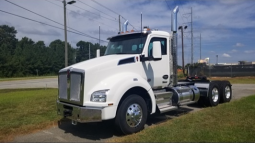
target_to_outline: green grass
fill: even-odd
[[[0,82],[2,81],[6,81],[21,80],[36,79],[53,78],[57,78],[57,76],[36,76],[32,77],[19,77],[5,78],[0,78]]]
[[[230,78],[224,77],[226,78],[222,77],[213,77],[209,79],[212,80],[226,80],[230,81],[231,84],[255,84],[255,77],[238,77]]]
[[[110,140],[110,142],[255,142],[255,95],[247,97],[228,103],[218,105],[220,106],[210,108],[206,108],[198,112],[191,113],[168,121],[160,124],[156,126],[151,126],[144,130],[138,133]]]
[[[7,89],[5,90],[0,90],[0,142],[11,141],[15,135],[30,133],[36,130],[43,129],[43,128],[51,126],[57,122],[60,118],[56,112],[56,104],[55,104],[58,91],[57,89],[18,89],[12,90]]]

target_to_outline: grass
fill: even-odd
[[[60,119],[56,112],[56,105],[55,103],[58,92],[58,89],[18,89],[12,90],[7,89],[5,90],[0,90],[0,142],[5,142],[12,141],[13,137],[17,135],[23,134],[30,133],[36,130],[40,130],[53,125]]]
[[[2,81],[6,81],[21,80],[36,79],[53,78],[57,78],[57,76],[36,76],[32,77],[18,77],[4,78],[0,78],[0,82]]]
[[[191,113],[168,121],[160,124],[156,126],[151,126],[144,130],[138,133],[110,140],[110,142],[255,142],[255,95],[247,97],[228,103],[218,105],[220,106],[210,108],[206,108],[198,112]]]
[[[231,84],[255,84],[255,77],[232,77],[234,78],[226,77],[213,77],[208,79],[213,80],[226,80],[230,81]]]

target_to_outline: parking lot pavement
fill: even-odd
[[[0,82],[0,89],[9,89],[26,88],[58,88],[58,79],[56,78],[46,78],[42,79],[38,79],[22,80],[8,81],[4,81]]]

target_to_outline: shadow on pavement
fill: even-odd
[[[123,136],[123,134],[116,131],[114,127],[114,120],[92,123],[78,123],[77,125],[73,125],[71,124],[71,120],[62,118],[63,119],[58,122],[58,127],[63,130],[66,132],[64,133],[70,133],[75,136],[91,140],[106,140],[111,138],[115,136],[119,137]],[[181,107],[177,110],[170,111],[162,114],[157,113],[149,116],[148,117],[147,124],[146,122],[145,128],[152,125],[156,125],[166,121],[180,116],[188,113],[198,108],[198,109],[203,108],[195,103],[194,105],[192,105]]]
[[[63,130],[66,132],[64,133],[70,133],[75,136],[77,136],[81,138],[84,138],[92,140],[99,140],[112,138],[114,136],[120,136],[123,134],[115,132],[113,120],[105,121],[101,122],[89,123],[77,123],[77,125],[73,125],[71,124],[71,120],[67,119],[63,119],[58,122],[58,127]]]

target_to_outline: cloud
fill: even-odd
[[[234,53],[238,52],[238,51],[234,49],[229,52],[230,53]]]
[[[255,50],[248,50],[244,51],[244,53],[249,54],[255,53]]]
[[[225,53],[221,56],[226,57],[232,57],[228,54]]]
[[[233,46],[236,47],[241,47],[245,46],[245,45],[241,43],[237,43]]]
[[[43,29],[45,30],[30,28],[27,27],[23,28],[23,27],[19,29],[19,32],[21,32],[25,34],[39,35],[44,36],[50,35],[55,36],[61,36],[60,32],[55,30],[56,29],[50,30]]]
[[[243,2],[243,0],[219,0],[220,3],[227,4],[235,4]]]

